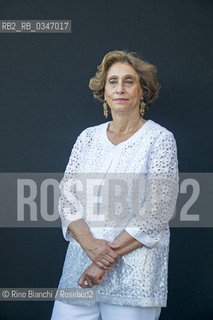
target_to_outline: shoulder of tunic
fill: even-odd
[[[147,126],[147,129],[150,134],[152,134],[152,133],[156,135],[156,136],[162,134],[172,134],[172,132],[163,126],[156,122],[152,120],[148,120],[149,122],[149,126]]]
[[[107,123],[111,122],[110,121],[108,122],[102,123],[98,125],[92,126],[86,128],[79,134],[78,138],[84,139],[88,139],[88,138],[90,139],[95,136],[99,135],[107,126]]]
[[[107,125],[110,121],[102,123],[101,124],[88,127],[83,130],[82,133],[85,132],[83,133],[88,133],[92,134],[93,133],[97,133],[97,132],[102,130],[107,127]]]

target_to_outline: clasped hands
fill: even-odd
[[[120,258],[120,255],[116,251],[116,249],[119,249],[120,245],[106,241],[107,240],[97,239],[93,238],[85,247],[84,249],[88,256],[93,262],[82,274],[78,281],[79,286],[83,288],[91,288],[101,283],[104,277],[106,270],[110,270],[112,265],[116,262],[116,260]]]

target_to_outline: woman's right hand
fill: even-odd
[[[111,242],[101,239],[92,238],[85,246],[84,249],[87,254],[96,266],[104,270],[107,270],[111,268],[111,267],[120,256],[114,251],[114,249],[118,249],[121,245],[111,243]]]

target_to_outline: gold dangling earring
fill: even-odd
[[[108,118],[108,106],[106,102],[107,101],[104,101],[103,106],[103,110],[105,118]]]
[[[146,105],[144,101],[142,99],[139,106],[139,112],[141,117],[143,118],[145,111],[145,105]]]

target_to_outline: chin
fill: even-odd
[[[132,111],[127,109],[127,108],[115,108],[111,110],[116,114],[117,112],[117,114],[120,113],[118,114],[123,113],[129,113]]]

